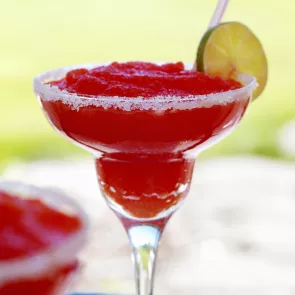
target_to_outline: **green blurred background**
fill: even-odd
[[[14,162],[50,157],[64,157],[68,155],[86,155],[86,153],[65,140],[52,130],[42,113],[32,91],[32,80],[34,75],[49,69],[66,65],[117,60],[176,61],[193,62],[199,40],[204,32],[216,4],[216,0],[85,0],[81,1],[59,0],[44,1],[40,0],[12,0],[1,2],[0,19],[0,93],[1,100],[0,111],[0,169]],[[212,149],[204,153],[204,157],[229,154],[256,154],[290,160],[294,160],[294,154],[285,152],[280,148],[279,135],[281,131],[295,116],[295,82],[294,78],[295,58],[295,40],[292,34],[295,23],[294,13],[295,9],[295,0],[272,1],[268,0],[248,0],[242,1],[232,0],[225,16],[224,20],[237,20],[246,24],[257,34],[264,46],[269,59],[269,80],[267,88],[259,100],[252,104],[245,118],[236,132]],[[295,137],[295,130],[288,136]]]

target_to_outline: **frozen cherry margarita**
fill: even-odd
[[[228,22],[214,26],[210,21],[210,28],[204,35],[198,47],[196,59],[193,64],[185,66],[181,62],[169,63],[128,62],[77,66],[52,70],[41,74],[34,79],[34,90],[48,120],[57,131],[69,140],[92,153],[94,157],[99,186],[108,204],[120,219],[127,233],[132,247],[137,295],[153,295],[154,273],[158,244],[166,223],[183,201],[189,192],[196,158],[198,154],[218,142],[234,130],[242,118],[252,98],[257,98],[262,92],[267,82],[267,61],[261,43],[248,27],[238,22]],[[214,24],[220,17],[228,1],[219,1],[212,19]]]
[[[58,193],[15,183],[0,182],[0,295],[17,295],[21,294],[40,295],[57,295],[64,291],[73,275],[77,272],[79,265],[77,258],[78,252],[84,244],[86,236],[86,219],[84,213],[71,201]]]

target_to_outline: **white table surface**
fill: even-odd
[[[197,162],[191,192],[184,205],[171,220],[164,233],[159,253],[155,293],[178,294],[239,294],[281,294],[295,294],[295,163],[286,163],[262,158],[244,157],[232,157]],[[86,267],[75,289],[79,290],[128,293],[133,293],[133,272],[130,256],[130,250],[125,232],[114,215],[107,207],[99,192],[92,159],[72,159],[61,161],[43,161],[11,165],[2,176],[8,179],[15,179],[43,186],[51,186],[64,189],[80,202],[89,214],[92,222],[91,240],[83,255]]]

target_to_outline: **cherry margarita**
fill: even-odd
[[[1,295],[16,295],[20,294],[41,295],[56,295],[61,294],[67,286],[73,274],[75,274],[79,266],[76,255],[83,242],[84,223],[79,216],[66,214],[48,205],[39,199],[35,198],[20,198],[18,194],[11,193],[6,190],[1,190],[3,183],[0,183],[0,292]],[[58,195],[59,205],[65,206],[70,204],[62,203],[62,196]],[[24,186],[22,190],[27,193],[28,190],[37,191],[30,187]],[[46,201],[54,201],[53,198]],[[41,189],[38,193],[43,194]],[[7,185],[13,187],[15,184]]]
[[[218,77],[211,77],[199,72],[186,70],[182,63],[168,64],[161,65],[141,62],[130,62],[128,63],[115,63],[93,67],[48,72],[41,77],[43,83],[35,83],[35,89],[48,119],[57,130],[80,146],[91,151],[96,157],[96,168],[100,187],[110,206],[122,215],[132,218],[149,219],[158,219],[174,211],[188,193],[191,181],[196,154],[221,139],[233,130],[242,117],[249,103],[253,86],[245,86],[233,80],[224,80]]]

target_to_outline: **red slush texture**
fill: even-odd
[[[13,259],[18,259],[32,256],[38,252],[45,250],[51,246],[56,246],[71,234],[74,234],[81,226],[81,222],[78,217],[69,216],[54,210],[47,206],[39,200],[35,199],[22,199],[17,197],[0,191],[0,262],[8,262]],[[20,294],[41,295],[48,295],[59,294],[55,292],[73,272],[77,269],[78,264],[73,257],[73,261],[70,265],[66,265],[52,271],[44,276],[13,280],[0,285],[0,295],[16,295]]]
[[[224,80],[218,77],[210,77],[201,72],[185,70],[182,62],[160,65],[156,65],[152,63],[138,62],[119,63],[115,62],[107,66],[101,66],[90,70],[84,69],[79,69],[68,72],[65,78],[58,81],[51,82],[51,85],[56,85],[62,90],[82,95],[131,97],[135,98],[140,96],[148,98],[158,96],[166,96],[170,95],[179,96],[184,96],[215,93],[240,88],[241,84],[233,80]]]
[[[200,108],[182,109],[170,109],[162,111],[136,109],[129,111],[117,108],[106,108],[95,106],[82,106],[77,111],[60,101],[48,101],[40,99],[49,119],[56,128],[69,138],[93,151],[98,151],[104,154],[96,160],[96,167],[100,185],[104,194],[129,214],[141,218],[151,218],[177,204],[187,195],[195,160],[184,157],[184,153],[216,140],[235,126],[240,120],[248,104],[249,99],[242,99],[229,103]],[[51,83],[61,89],[82,95],[130,97],[131,101],[134,97],[142,96],[147,100],[158,95],[164,96],[171,95],[185,97],[192,95],[215,93],[236,89],[242,86],[236,81],[210,77],[198,72],[184,70],[183,63],[167,64],[160,66],[149,63],[135,62],[122,64],[114,63],[108,66],[103,66],[90,70],[80,69],[69,72],[65,78]],[[187,185],[185,190],[178,191],[180,185]]]
[[[96,161],[96,168],[100,184],[105,195],[109,197],[117,204],[123,207],[123,209],[134,216],[144,218],[151,218],[177,204],[185,197],[188,192],[194,164],[194,160],[184,158],[180,156],[164,155],[150,155],[146,157],[124,154],[110,155],[106,154],[101,158]],[[181,189],[183,184],[187,184],[184,189]]]
[[[53,271],[43,278],[36,278],[20,280],[11,281],[4,284],[0,286],[0,295],[18,295],[22,294],[35,295],[65,295],[60,292],[65,291],[64,284],[67,285],[66,282],[77,269],[77,264],[73,264],[73,265],[65,267],[61,269]]]

